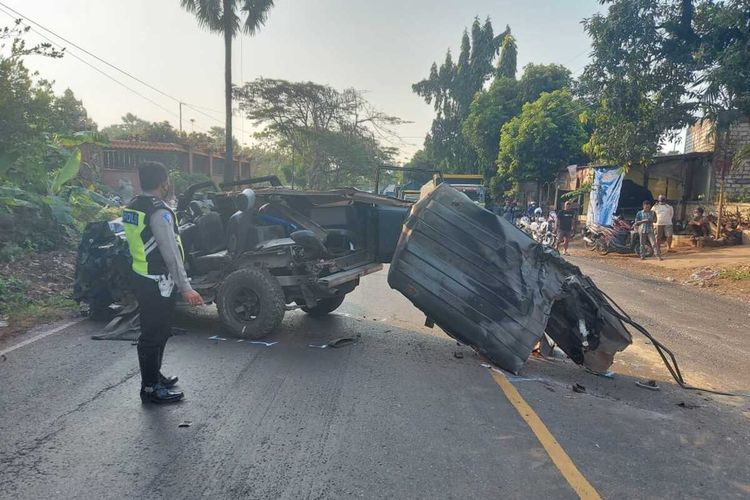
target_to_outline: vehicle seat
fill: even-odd
[[[211,254],[219,251],[225,248],[224,230],[220,215],[215,212],[210,212],[201,216],[196,220],[196,224],[198,231],[198,237],[195,245],[201,254]]]
[[[257,243],[257,237],[255,229],[254,211],[255,199],[255,194],[253,190],[248,188],[243,191],[236,201],[238,206],[238,211],[231,216],[228,222],[226,239],[228,252],[232,255],[240,254],[254,247]]]

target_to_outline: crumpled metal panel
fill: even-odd
[[[611,364],[615,353],[631,344],[631,337],[594,284],[575,266],[564,260],[553,250],[539,244],[509,222],[478,206],[462,193],[444,183],[414,206],[404,226],[389,272],[388,284],[403,294],[450,336],[474,348],[500,367],[515,373],[520,369],[545,331],[576,362],[597,371],[605,371]]]

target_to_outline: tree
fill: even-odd
[[[524,71],[519,83],[519,97],[522,103],[535,101],[544,92],[551,92],[559,89],[570,88],[572,83],[571,72],[564,66],[557,64],[536,64],[530,63],[524,67]]]
[[[554,64],[546,65],[529,64],[524,68],[524,72],[519,82],[509,76],[497,76],[489,88],[476,93],[472,102],[469,113],[462,125],[463,134],[478,156],[480,170],[488,181],[496,172],[496,161],[499,150],[500,131],[503,125],[519,113],[524,103],[536,101],[542,93],[570,87],[571,82],[570,71],[563,66]],[[502,66],[503,54],[499,66]]]
[[[687,87],[693,79],[694,61],[690,54],[693,43],[683,32],[685,17],[689,27],[692,14],[692,1],[617,0],[611,3],[606,16],[597,14],[584,21],[584,26],[592,41],[592,61],[586,68],[580,80],[580,89],[584,99],[596,107],[593,116],[595,130],[587,146],[587,151],[599,160],[626,168],[647,164],[656,153],[662,141],[675,135],[676,131],[692,121],[696,106],[694,100],[687,98]]]
[[[470,34],[464,30],[458,61],[454,63],[452,53],[448,50],[443,64],[438,68],[437,64],[433,63],[428,77],[412,85],[413,91],[424,99],[426,103],[433,104],[436,114],[429,133],[425,140],[425,150],[436,162],[435,167],[446,171],[465,172],[477,172],[480,167],[477,160],[477,155],[462,133],[462,124],[469,112],[474,95],[480,90],[493,73],[493,61],[503,41],[509,30],[495,37],[489,18],[483,25],[475,18]]]
[[[419,149],[412,157],[409,162],[404,165],[406,167],[425,171],[424,173],[420,172],[403,172],[402,180],[404,184],[413,181],[419,183],[420,185],[425,183],[431,179],[433,175],[433,170],[435,170],[435,161],[423,149]]]
[[[501,127],[520,112],[521,106],[518,96],[518,82],[514,79],[507,77],[497,77],[488,90],[477,92],[471,104],[470,111],[462,126],[462,131],[464,136],[476,152],[481,166],[481,171],[487,180],[496,173],[496,161],[499,150],[499,141]]]
[[[168,121],[156,122],[148,122],[131,113],[127,113],[122,119],[122,123],[113,125],[103,128],[101,132],[110,139],[130,140],[135,141],[154,142],[177,143],[183,143],[184,141],[180,134]]]
[[[50,134],[55,133],[52,106],[55,99],[50,82],[42,79],[35,81],[37,74],[30,72],[24,63],[24,57],[37,56],[58,58],[63,56],[63,52],[56,50],[49,44],[27,45],[23,38],[30,28],[22,26],[21,21],[17,20],[12,26],[0,29],[0,183],[9,182],[24,188],[30,188],[36,191],[45,191],[48,171],[59,164],[60,158],[48,146]]]
[[[514,79],[516,78],[517,66],[517,46],[515,38],[510,33],[510,28],[507,26],[506,31],[507,35],[505,37],[502,44],[500,57],[497,69],[497,76]]]
[[[224,181],[229,182],[235,178],[233,157],[232,100],[232,40],[241,30],[252,37],[267,20],[268,11],[274,6],[274,0],[181,0],[182,7],[196,16],[200,26],[223,35],[225,48],[225,127],[226,131]]]
[[[375,111],[357,90],[351,89],[339,91],[329,86],[308,82],[294,82],[260,78],[235,90],[235,97],[240,104],[240,109],[256,125],[265,127],[260,136],[273,140],[278,148],[288,152],[294,159],[288,171],[298,184],[302,181],[308,186],[316,189],[345,183],[359,185],[370,180],[375,166],[389,164],[395,151],[379,144],[377,138],[392,136],[389,126],[403,123],[400,119]]]
[[[515,183],[526,181],[535,181],[541,184],[553,181],[562,167],[579,161],[582,157],[582,147],[588,138],[578,117],[578,105],[574,102],[569,90],[564,89],[548,93],[543,93],[540,98],[532,103],[525,103],[521,112],[502,127],[500,142],[500,149],[497,161],[501,178],[512,180]]]
[[[77,100],[72,90],[68,88],[64,91],[63,95],[55,97],[54,101],[52,105],[54,116],[56,130],[61,134],[68,135],[78,132],[85,131],[97,131],[97,125],[89,116],[81,100]]]

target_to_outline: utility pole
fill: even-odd
[[[179,129],[181,133],[183,130],[183,114],[182,112],[183,102],[179,102]]]
[[[191,127],[191,133],[195,132],[194,131],[194,125],[195,119],[193,118],[190,119]]]

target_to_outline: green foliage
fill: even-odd
[[[82,131],[97,131],[97,124],[91,119],[90,119],[82,101],[76,98],[72,90],[68,88],[64,91],[62,95],[55,97],[52,103],[51,109],[53,116],[53,128],[58,134],[70,135]]]
[[[694,120],[697,114],[719,123],[728,116],[750,116],[750,50],[750,29],[747,0],[664,0],[657,2],[650,0],[610,0],[607,15],[597,14],[586,20],[584,25],[593,45],[592,63],[585,70],[578,89],[594,110],[591,116],[595,129],[586,150],[600,160],[627,168],[647,163],[656,153],[661,142],[673,138],[679,129]]]
[[[501,78],[508,78],[515,79],[517,70],[517,46],[515,38],[509,34],[504,39],[501,48],[501,52],[497,70],[497,76]]]
[[[423,173],[419,172],[403,172],[401,179],[401,183],[404,184],[411,182],[415,182],[422,185],[431,179],[434,173],[429,171],[436,170],[435,166],[435,161],[426,151],[421,149],[416,152],[405,166],[406,167],[427,171]]]
[[[559,89],[570,88],[572,83],[571,72],[564,66],[557,64],[536,64],[530,63],[524,67],[524,71],[519,83],[519,99],[523,103],[536,101],[543,92],[552,92]]]
[[[224,38],[225,58],[224,90],[225,96],[225,150],[224,181],[229,182],[233,180],[234,173],[233,162],[233,153],[234,149],[232,125],[232,96],[233,92],[232,73],[232,41],[235,36],[242,32],[253,35],[265,24],[269,11],[274,5],[274,0],[181,0],[182,7],[195,15],[199,25],[213,32],[221,34]]]
[[[585,194],[590,193],[592,186],[592,182],[588,182],[581,184],[578,188],[561,195],[561,198],[570,200],[577,199],[581,195]]]
[[[517,185],[507,175],[496,173],[490,180],[489,185],[489,189],[492,199],[497,200],[514,196],[514,190]]]
[[[503,125],[520,112],[521,106],[518,97],[518,82],[511,78],[504,77],[495,79],[488,90],[477,92],[471,104],[470,111],[462,126],[462,134],[474,149],[478,157],[482,172],[487,179],[493,177],[496,171],[495,163],[499,150],[499,143],[500,131]]]
[[[554,180],[560,169],[569,164],[578,162],[582,155],[581,149],[586,140],[586,134],[578,118],[578,108],[568,90],[558,90],[551,93],[543,93],[540,98],[532,103],[524,104],[521,114],[511,120],[502,127],[500,142],[500,151],[498,157],[499,173],[517,182],[531,180],[542,183]]]
[[[546,65],[529,64],[525,68],[520,81],[507,77],[496,77],[489,89],[476,93],[472,102],[469,113],[462,125],[462,132],[477,154],[482,173],[489,179],[495,175],[498,152],[501,127],[521,111],[521,106],[526,102],[533,102],[543,93],[569,87],[571,82],[570,72],[563,66],[554,64]]]
[[[53,176],[51,188],[51,192],[55,194],[59,193],[63,185],[77,176],[81,165],[81,153],[79,149],[69,156],[65,163]]]
[[[154,142],[179,143],[181,139],[180,133],[167,121],[157,122],[148,122],[131,113],[127,113],[122,119],[122,123],[111,125],[102,129],[101,133],[110,139]]]
[[[704,0],[697,3],[692,26],[686,24],[678,25],[684,32],[681,38],[687,40],[697,67],[699,101],[706,116],[715,117],[722,111],[733,109],[750,118],[750,24],[749,20],[750,4],[745,0],[728,0],[721,2]]]
[[[260,78],[235,90],[235,97],[246,116],[256,124],[264,126],[263,137],[273,141],[278,149],[288,152],[285,158],[294,160],[282,167],[288,182],[294,177],[296,184],[318,189],[333,186],[350,185],[361,186],[371,181],[375,167],[391,162],[394,150],[380,145],[377,138],[393,135],[388,126],[403,123],[400,119],[375,111],[359,92],[353,89],[339,91],[329,86],[308,82],[293,82]]]
[[[200,173],[189,173],[178,169],[170,170],[170,179],[175,195],[180,195],[191,185],[211,180],[207,175]]]
[[[6,277],[0,276],[0,312],[6,312],[10,304],[14,304],[23,301],[28,287],[27,283],[15,277]],[[12,259],[3,259],[1,254],[0,256],[0,260],[14,260]]]
[[[720,278],[729,279],[735,281],[739,281],[750,280],[750,266],[740,266],[736,268],[725,269],[721,269],[719,275]]]
[[[106,139],[92,131],[97,127],[89,118],[82,104],[68,88],[61,96],[55,96],[48,81],[42,80],[34,81],[37,75],[29,71],[24,64],[24,58],[30,56],[62,57],[62,53],[45,44],[29,47],[22,39],[27,30],[18,21],[14,27],[0,29],[0,46],[4,47],[10,42],[10,50],[0,55],[0,254],[4,258],[13,258],[19,251],[52,249],[71,240],[82,225],[94,218],[109,201],[94,191],[92,186],[83,187],[76,181],[81,163],[80,146],[84,144],[106,144]]]
[[[492,63],[504,39],[510,32],[509,28],[502,34],[495,36],[489,18],[483,25],[475,18],[470,35],[465,31],[462,37],[461,49],[457,63],[453,62],[451,51],[447,52],[443,64],[438,68],[437,64],[433,63],[428,77],[412,85],[413,91],[425,99],[425,103],[432,104],[437,113],[425,142],[425,152],[435,160],[435,167],[448,172],[457,172],[476,173],[481,169],[476,152],[462,132],[463,123],[470,111],[471,104],[475,94],[482,89],[484,84],[494,74]]]

